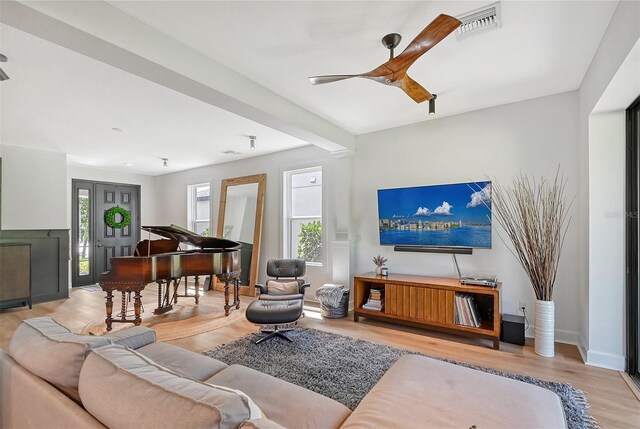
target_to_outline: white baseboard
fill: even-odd
[[[579,346],[580,342],[580,337],[577,332],[562,330],[555,330],[555,342],[574,345]]]
[[[581,335],[578,336],[579,342],[578,344],[577,344],[579,352],[584,363],[586,364],[588,359],[587,360],[588,351],[584,341]]]
[[[580,337],[577,332],[561,330],[555,330],[555,342],[570,344],[578,346],[580,345]],[[530,338],[535,338],[535,334],[533,324],[525,332],[525,337]]]
[[[586,364],[592,366],[621,371],[625,371],[625,357],[621,355],[614,354],[592,350],[588,350]]]
[[[587,349],[583,340],[579,333],[571,331],[561,330],[555,330],[555,342],[560,343],[575,345],[577,347],[582,359],[584,363],[587,363]],[[532,325],[530,328],[526,330],[525,335],[528,338],[535,338],[534,333],[534,329]]]

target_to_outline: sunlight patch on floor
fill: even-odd
[[[303,312],[304,310],[305,317],[307,317],[315,319],[322,319],[320,308],[312,306],[306,305],[303,306]]]

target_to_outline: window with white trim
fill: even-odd
[[[323,232],[322,166],[314,167],[284,172],[284,220],[283,253],[286,258],[297,258],[304,259],[310,265],[322,266],[323,254],[322,242]]]
[[[187,214],[188,224],[188,229],[204,236],[210,236],[210,183],[202,183],[187,186],[188,200]]]

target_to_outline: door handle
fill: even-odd
[[[96,244],[96,247],[102,247],[102,245],[100,244]]]

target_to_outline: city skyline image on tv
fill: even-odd
[[[491,181],[486,181],[464,183],[378,190],[379,234],[381,245],[402,245],[456,247],[491,248]]]

